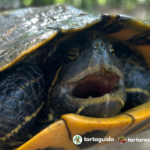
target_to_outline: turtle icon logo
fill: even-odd
[[[82,137],[79,135],[75,135],[73,138],[73,143],[77,145],[81,144],[82,142]]]
[[[126,137],[124,136],[120,136],[118,139],[119,143],[122,144],[126,142]]]

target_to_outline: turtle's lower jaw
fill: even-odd
[[[67,85],[67,87],[70,92],[66,94],[66,103],[69,105],[67,106],[71,105],[71,101],[74,105],[78,106],[76,113],[83,115],[95,117],[107,117],[111,116],[115,114],[124,106],[126,97],[124,85],[123,78],[114,72],[112,71],[106,70],[103,66],[100,70],[100,71],[90,74],[76,82]]]

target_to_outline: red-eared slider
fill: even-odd
[[[77,150],[91,147],[99,143],[98,141],[92,141],[86,142],[83,138],[111,138],[118,139],[119,136],[126,136],[133,133],[141,131],[149,127],[150,121],[150,104],[149,100],[150,82],[150,51],[150,40],[149,36],[150,32],[150,25],[128,16],[103,14],[96,15],[87,13],[70,6],[62,5],[57,5],[38,8],[31,8],[21,9],[9,12],[5,12],[0,15],[0,117],[0,150],[11,149],[21,146],[16,150]],[[75,145],[72,138],[76,135],[82,136],[83,140],[80,145]],[[102,141],[101,145],[111,141]]]

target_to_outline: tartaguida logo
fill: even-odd
[[[79,135],[75,135],[73,138],[73,143],[77,145],[81,144],[82,142],[82,137]]]
[[[126,137],[124,136],[120,136],[118,139],[119,143],[122,144],[126,142]]]

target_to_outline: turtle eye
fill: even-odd
[[[74,47],[70,49],[67,53],[66,57],[66,61],[64,62],[68,62],[66,63],[71,62],[75,60],[79,57],[79,49],[81,48],[77,47]]]
[[[71,62],[72,61],[78,58],[79,54],[77,50],[72,50],[68,52],[68,58]]]

